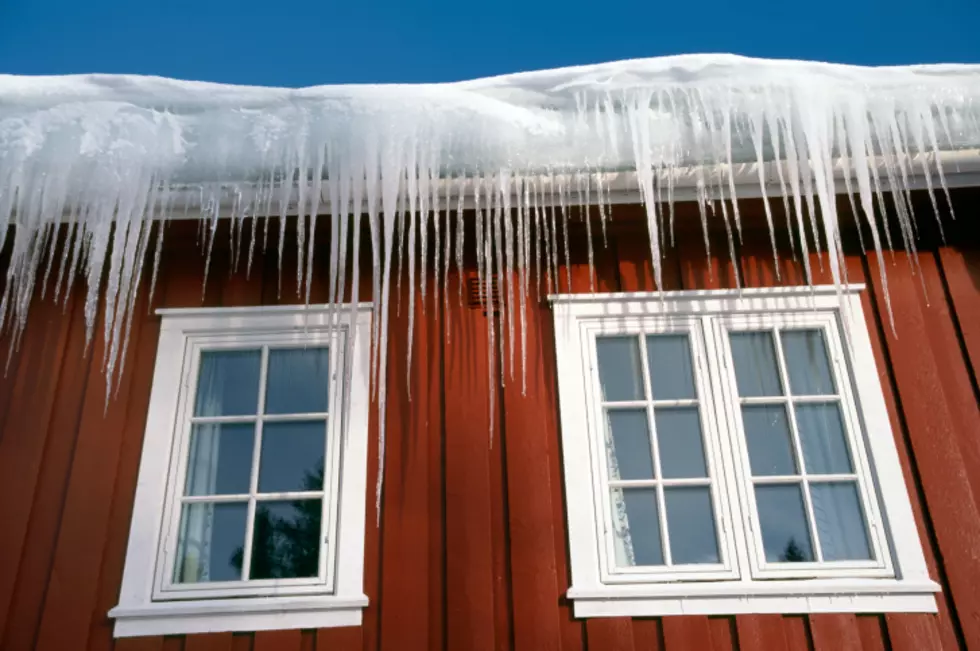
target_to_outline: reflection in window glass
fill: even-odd
[[[257,503],[253,533],[251,579],[279,579],[313,577],[317,575],[319,566],[320,532],[322,501],[317,499],[290,501],[262,501]]]

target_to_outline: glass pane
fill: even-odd
[[[810,487],[816,525],[824,560],[830,561],[853,560],[868,560],[872,558],[865,521],[855,482],[836,482],[834,483],[812,483]]]
[[[770,562],[806,562],[814,560],[810,536],[805,514],[802,496],[799,484],[756,485],[755,492],[766,560]]]
[[[617,566],[638,566],[663,565],[663,559],[656,488],[635,488],[612,491],[612,514],[615,536],[615,552]]]
[[[655,413],[655,422],[659,448],[662,475],[666,478],[679,478],[706,477],[707,473],[698,408],[656,408]]]
[[[324,468],[326,432],[325,420],[312,421],[265,423],[263,428],[258,485],[258,492],[265,493],[296,491],[322,491]]]
[[[650,371],[653,399],[657,400],[696,399],[691,353],[687,335],[652,335],[647,337],[646,345]]]
[[[322,413],[327,411],[329,391],[329,352],[327,348],[310,348],[306,349],[273,349],[269,351],[268,374],[266,401],[266,414],[277,414]]]
[[[797,473],[788,419],[785,407],[781,405],[745,405],[741,409],[752,475],[757,476],[792,475]]]
[[[834,383],[828,359],[822,330],[793,330],[781,332],[783,348],[792,395],[826,395],[835,393]]]
[[[716,530],[709,488],[704,487],[665,488],[665,501],[667,517],[667,527],[673,564],[698,564],[719,563]]]
[[[256,504],[250,579],[314,577],[318,575],[322,502],[318,499],[290,501],[261,501]]]
[[[596,342],[596,349],[603,400],[612,401],[638,400],[644,398],[644,394],[641,376],[641,362],[639,348],[639,340],[635,337],[597,337]]]
[[[201,352],[199,375],[194,412],[194,416],[215,416],[252,415],[257,413],[259,377],[262,353],[258,350],[234,351],[205,351]]]
[[[242,558],[247,516],[247,503],[195,503],[185,504],[182,511],[174,579],[175,583],[189,583],[223,581],[236,581],[241,579]]]
[[[796,404],[797,425],[803,453],[804,462],[807,472],[816,474],[849,473],[853,471],[845,436],[845,431],[839,407],[836,403],[829,404]]]
[[[190,448],[185,489],[185,494],[193,496],[210,495],[241,494],[249,492],[254,442],[254,425],[250,423],[195,424],[191,431]]]
[[[607,455],[610,479],[650,479],[654,477],[654,471],[646,409],[629,409],[627,410],[607,410],[607,420],[610,434],[607,438]]]
[[[776,396],[783,394],[776,359],[776,354],[771,332],[763,331],[759,332],[730,332],[730,340],[738,392],[741,397]]]

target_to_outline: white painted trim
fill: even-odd
[[[673,171],[673,198],[675,202],[697,201],[697,179],[727,178],[730,173],[735,195],[738,199],[777,198],[782,196],[778,167],[787,161],[767,161],[761,165],[764,185],[759,182],[759,166],[757,162],[679,167]],[[942,165],[947,188],[980,187],[980,148],[939,152],[938,161]],[[623,170],[599,173],[604,187],[603,198],[609,205],[643,204],[636,171]],[[192,212],[200,210],[201,194],[199,186],[188,185],[172,189],[170,194],[172,206],[187,206],[188,210],[175,210],[168,219],[175,220],[199,218]],[[908,161],[906,182],[909,190],[926,190],[931,186],[922,172],[922,153],[904,157]],[[542,206],[556,206],[559,199],[551,200],[551,176],[530,174],[524,178],[533,179],[542,189]],[[847,194],[844,168],[836,162],[831,169],[835,195]],[[220,199],[218,210],[219,218],[230,218],[237,204],[230,194]],[[570,179],[587,172],[582,169],[554,174],[555,185],[562,184],[571,188]],[[929,167],[933,191],[940,191],[934,154],[924,155]],[[871,158],[874,167],[883,178],[887,178],[890,162],[881,157]],[[331,214],[330,197],[324,193],[320,200],[320,215]],[[439,196],[445,196],[447,179],[441,178],[432,181]],[[285,208],[285,214],[290,217],[298,214],[297,199],[292,199]],[[464,196],[463,209],[474,209],[475,203],[471,192]],[[229,187],[256,186],[240,180],[227,182]],[[850,164],[852,189],[857,185],[855,166]],[[298,187],[295,183],[288,196],[296,197]],[[511,196],[513,206],[521,198],[516,193]],[[361,213],[367,213],[367,202],[365,198]],[[890,192],[887,183],[883,183],[882,192]],[[599,197],[593,192],[593,206]],[[714,191],[709,183],[709,195]],[[783,175],[790,174],[784,167]]]
[[[562,442],[572,582],[568,597],[574,601],[574,616],[655,616],[686,613],[710,614],[824,612],[936,612],[934,593],[941,589],[929,577],[895,445],[861,305],[862,284],[840,287],[827,286],[679,292],[552,296]],[[880,535],[868,533],[876,555],[875,567],[858,568],[854,563],[829,564],[804,578],[770,571],[762,581],[753,568],[756,542],[741,523],[752,508],[739,487],[745,482],[741,446],[732,433],[720,432],[726,504],[730,509],[738,572],[733,580],[691,581],[675,572],[672,583],[663,583],[668,576],[635,575],[627,582],[610,580],[604,529],[605,516],[594,476],[603,476],[605,463],[595,444],[603,440],[598,423],[592,342],[595,332],[645,332],[697,321],[704,337],[706,362],[717,418],[725,430],[733,426],[729,380],[723,370],[728,353],[718,334],[719,324],[733,319],[742,324],[809,324],[834,331],[828,344],[846,425],[860,431],[863,444],[851,449],[857,474],[873,478],[874,488],[866,491],[872,525],[877,524]]]
[[[186,603],[155,603],[149,606],[131,608],[115,607],[108,615],[116,619],[114,634],[116,638],[128,637],[238,631],[249,631],[360,626],[362,619],[362,611],[368,604],[368,598],[362,594],[360,598],[339,599],[331,596],[300,600],[279,597],[269,598],[199,601]]]
[[[352,323],[350,305],[331,311],[325,306],[163,310],[161,328],[119,604],[109,612],[116,620],[114,636],[236,631],[358,625],[367,600],[363,593],[363,558],[365,530],[369,402],[370,306],[362,304],[355,307]],[[260,345],[265,343],[327,343],[344,348],[331,356],[332,374],[343,378],[345,364],[349,370],[347,390],[331,399],[331,409],[339,417],[330,419],[330,442],[335,450],[333,466],[343,470],[331,473],[338,485],[324,488],[328,514],[324,527],[331,553],[326,556],[330,564],[316,584],[304,579],[291,586],[283,582],[249,591],[251,596],[229,599],[234,593],[215,589],[163,595],[153,589],[169,571],[157,555],[173,521],[164,517],[169,487],[180,485],[178,476],[171,471],[175,432],[181,431],[187,419],[178,412],[182,394],[192,390],[194,350],[202,345]]]
[[[573,604],[573,613],[576,618],[607,617],[647,617],[681,615],[795,614],[838,613],[937,613],[936,599],[932,592],[907,594],[886,592],[872,595],[850,595],[845,593],[833,595],[807,595],[805,590],[798,588],[794,592],[775,595],[759,595],[748,597],[735,594],[728,597],[622,598],[606,598],[598,599],[576,598]]]
[[[656,292],[617,292],[595,293],[552,294],[547,297],[549,301],[556,304],[600,303],[625,303],[637,301],[663,301],[668,300],[673,303],[684,301],[727,298],[742,298],[800,296],[804,297],[817,296],[822,297],[838,295],[838,288],[832,285],[799,285],[772,287],[733,289],[703,290],[687,290]],[[867,288],[864,283],[852,283],[840,286],[840,293],[845,294],[859,293]]]

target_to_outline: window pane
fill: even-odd
[[[607,440],[607,455],[609,466],[609,475],[611,479],[650,479],[654,477],[654,471],[646,409],[629,409],[627,410],[607,410],[607,416],[610,436]]]
[[[690,347],[687,335],[650,335],[646,341],[653,397],[656,400],[694,399],[696,396]]]
[[[792,395],[826,395],[835,393],[834,384],[824,341],[823,330],[793,330],[781,332],[783,348]]]
[[[256,504],[251,566],[251,579],[314,577],[318,575],[322,502],[318,499],[290,501],[261,501]]]
[[[738,392],[741,397],[775,396],[782,395],[775,350],[771,332],[763,331],[759,332],[730,332],[730,340]]]
[[[263,429],[258,486],[258,490],[263,493],[297,491],[322,491],[325,453],[326,425],[324,420],[313,421],[265,423]]]
[[[797,472],[793,451],[790,431],[785,407],[781,405],[745,405],[741,409],[752,475],[757,476],[792,475]]]
[[[612,491],[612,514],[615,536],[616,563],[620,566],[634,566],[663,565],[663,559],[656,488],[635,488]]]
[[[236,351],[205,351],[201,352],[199,376],[195,403],[194,416],[254,415],[257,411],[259,378],[262,353],[258,350]]]
[[[698,408],[656,408],[655,413],[655,422],[659,448],[662,475],[666,478],[679,478],[706,477],[707,473]]]
[[[608,401],[620,401],[644,399],[644,394],[641,376],[641,363],[638,338],[634,337],[597,337],[596,342],[596,349],[603,400]]]
[[[766,560],[770,562],[802,562],[814,560],[810,536],[805,514],[802,496],[799,485],[756,485],[755,492]]]
[[[247,515],[247,503],[192,503],[183,505],[174,578],[175,583],[189,583],[223,581],[236,581],[241,579],[242,557]]]
[[[694,564],[719,563],[716,530],[709,487],[665,488],[665,500],[667,516],[667,530],[669,534],[672,563],[677,564]]]
[[[266,397],[266,413],[275,414],[321,413],[327,411],[329,390],[329,352],[327,348],[309,348],[305,349],[273,349],[269,351],[268,381]]]
[[[828,561],[853,560],[868,560],[872,558],[866,531],[866,526],[855,483],[851,482],[837,482],[833,483],[811,483],[811,494],[816,526],[824,559]]]
[[[807,472],[816,474],[847,473],[852,472],[852,465],[845,437],[845,431],[839,407],[835,402],[830,404],[800,404],[796,406],[797,425]]]
[[[191,433],[190,448],[185,489],[185,494],[193,496],[209,495],[240,494],[249,492],[254,442],[254,425],[250,423],[210,423],[194,425]]]

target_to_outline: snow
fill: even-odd
[[[808,261],[806,232],[827,253],[834,282],[845,282],[834,196],[843,190],[869,226],[876,255],[882,255],[880,216],[889,200],[901,226],[902,246],[914,256],[914,220],[907,194],[914,185],[930,189],[936,214],[948,203],[949,159],[976,166],[980,144],[980,66],[951,65],[868,68],[807,62],[759,60],[729,55],[690,55],[582,66],[446,84],[330,86],[296,89],[246,87],[135,76],[0,77],[0,219],[15,227],[0,231],[0,248],[9,236],[11,253],[0,316],[18,341],[37,287],[63,301],[79,273],[87,286],[85,316],[90,340],[102,301],[107,387],[118,377],[138,285],[148,258],[155,287],[163,229],[154,223],[190,215],[200,217],[209,259],[219,218],[233,218],[232,257],[251,267],[258,235],[282,257],[286,217],[311,227],[297,229],[297,280],[307,301],[314,262],[313,222],[330,218],[331,243],[326,267],[331,305],[342,301],[349,259],[358,262],[360,225],[365,218],[370,232],[374,318],[372,378],[383,421],[392,286],[394,249],[406,246],[409,282],[428,283],[420,258],[437,260],[431,300],[449,299],[448,267],[462,268],[461,208],[478,207],[476,238],[480,279],[499,283],[500,320],[488,319],[491,387],[524,374],[527,293],[569,289],[571,277],[559,278],[560,263],[568,258],[567,223],[585,215],[582,205],[596,204],[603,239],[613,197],[632,188],[645,208],[655,280],[660,285],[663,242],[672,237],[675,200],[697,200],[705,233],[709,219],[723,220],[732,252],[742,227],[737,198],[754,185],[772,225],[770,194],[784,204],[802,260]],[[59,252],[56,226],[62,222],[71,234]],[[408,309],[409,341],[416,317],[413,291]],[[428,224],[444,225],[429,243]],[[239,249],[249,227],[248,253]],[[597,239],[587,221],[590,250]]]

